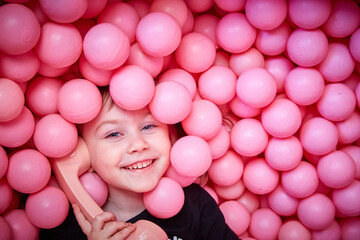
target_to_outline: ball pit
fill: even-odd
[[[50,158],[62,157],[72,151],[78,139],[76,124],[91,121],[100,110],[101,98],[96,86],[109,86],[111,96],[118,105],[131,111],[147,106],[159,121],[169,124],[178,124],[186,134],[174,143],[171,153],[171,165],[157,187],[144,197],[146,208],[157,217],[167,218],[176,214],[184,203],[181,188],[199,182],[216,200],[229,226],[243,239],[351,239],[360,235],[360,29],[360,2],[356,0],[278,0],[270,2],[266,0],[128,0],[120,2],[111,1],[69,0],[60,1],[40,0],[0,1],[0,126],[0,239],[36,239],[40,228],[54,228],[65,219],[69,205],[62,191],[51,177]],[[107,192],[103,182],[86,172],[82,179],[89,192],[100,191],[91,187],[101,182],[102,192],[97,204],[102,205],[106,200]],[[57,207],[57,211],[48,210],[46,204]],[[19,193],[28,197],[19,199]]]

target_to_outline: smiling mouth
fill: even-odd
[[[141,169],[145,168],[149,166],[153,163],[154,160],[150,159],[152,160],[147,160],[140,162],[138,162],[134,164],[124,167],[125,169],[130,170],[137,169]]]

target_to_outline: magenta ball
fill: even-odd
[[[225,221],[230,228],[236,233],[234,234],[240,235],[244,233],[247,230],[250,223],[250,218],[251,218],[250,214],[246,208],[246,207],[241,204],[240,202],[233,200],[229,201],[226,201],[220,204],[219,207],[225,218]]]
[[[25,101],[24,93],[23,92],[18,84],[12,80],[5,78],[0,78],[0,122],[6,122],[14,119],[19,116],[23,109]]]
[[[35,126],[35,121],[34,117],[31,112],[27,107],[23,107],[19,115],[15,118],[9,121],[5,122],[0,122],[0,145],[4,147],[18,147],[24,144],[29,141],[33,134]]]
[[[311,240],[312,238],[310,230],[307,228],[300,222],[296,220],[290,220],[286,222],[285,222],[281,227],[278,234],[278,239],[281,240]]]
[[[268,203],[270,208],[276,213],[281,216],[291,216],[295,214],[296,214],[297,208],[299,203],[299,199],[293,197],[286,193],[282,186],[278,185],[272,192],[268,194]]]
[[[360,204],[358,200],[360,195],[360,181],[358,180],[354,180],[347,186],[343,188],[339,189],[334,189],[332,193],[332,200],[336,208],[340,213],[345,215],[346,216],[358,216],[360,213]]]
[[[313,230],[321,230],[327,228],[333,222],[335,215],[335,207],[333,203],[330,198],[323,194],[317,193],[301,200],[300,200],[297,212],[298,217],[302,224],[309,228]],[[314,218],[315,214],[318,217]]]
[[[349,48],[350,52],[354,59],[358,62],[360,62],[360,29],[358,29],[351,35],[349,43]]]
[[[144,193],[143,198],[144,203],[145,207],[150,213],[156,217],[164,219],[172,217],[176,215],[180,211],[183,206],[185,199],[184,193],[182,187],[174,180],[170,178],[164,177],[160,179],[158,184],[154,189],[149,192]]]
[[[7,170],[8,166],[8,157],[6,152],[3,147],[0,146],[0,179],[4,176]]]
[[[193,135],[198,136],[204,139],[204,140],[208,140],[214,137],[219,131],[221,127],[222,123],[222,116],[219,108],[215,104],[208,100],[202,100],[202,99],[193,102],[191,110],[187,117],[182,121],[182,126],[185,132],[189,135]]]
[[[186,87],[180,83],[173,81],[167,81],[159,84],[155,87],[155,92],[153,97],[149,105],[150,111],[155,118],[160,121],[167,124],[174,124],[180,122],[185,119],[191,110],[192,104],[192,99],[190,94]]]
[[[258,108],[264,107],[271,103],[275,97],[277,91],[277,87],[276,82],[273,76],[266,69],[262,68],[254,68],[246,71],[241,74],[238,79],[236,85],[236,94],[243,102],[251,107]]]
[[[282,221],[280,217],[270,209],[268,208],[261,208],[254,211],[251,216],[251,219],[248,231],[251,235],[252,236],[257,239],[270,239],[274,240],[277,239],[278,233],[282,225]]]
[[[127,110],[135,110],[140,109],[144,107],[149,104],[153,97],[155,90],[155,84],[153,79],[149,72],[142,68],[136,65],[130,65],[119,68],[115,71],[110,81],[109,90],[110,88],[110,94],[112,98],[118,106]]]
[[[245,104],[236,96],[228,104],[232,112],[233,113],[237,116],[243,118],[251,118],[257,116],[261,113],[262,109],[260,108],[254,108],[249,106]]]
[[[308,29],[296,28],[290,35],[288,39],[287,46],[287,52],[291,60],[296,64],[303,67],[311,67],[316,65],[322,62],[325,58],[327,54],[329,46],[328,40],[325,34],[322,30],[318,29]]]
[[[71,23],[79,19],[85,12],[87,8],[87,5],[88,1],[84,0],[69,0],[61,1],[43,0],[39,0],[40,6],[43,12],[52,20],[56,22],[63,23]]]
[[[300,164],[293,169],[282,173],[281,178],[281,183],[284,190],[287,194],[295,198],[304,198],[309,196],[313,194],[317,189],[319,184],[319,180],[316,168],[310,163],[305,161],[301,161]]]
[[[53,158],[57,158],[62,157],[66,155],[72,151],[76,145],[78,137],[78,133],[75,124],[70,122],[65,119],[59,114],[50,114],[40,119],[37,123],[35,131],[33,136],[35,145],[40,152],[49,157]]]
[[[229,133],[224,126],[222,126],[219,131],[214,137],[209,140],[207,140],[207,144],[208,143],[212,154],[212,158],[215,159],[222,157],[227,151],[229,149],[230,145],[230,135]],[[0,175],[1,177],[1,173]]]
[[[330,226],[322,230],[312,230],[312,236],[313,240],[333,239],[341,239],[341,229],[339,224],[335,219],[330,225]]]
[[[170,155],[171,164],[176,171],[180,174],[187,177],[198,177],[205,173],[209,168],[212,162],[211,150],[209,146],[206,141],[199,137],[195,136],[184,136],[176,141],[173,145]]]
[[[179,25],[175,19],[167,13],[161,12],[151,12],[144,16],[139,22],[136,29],[136,39],[143,51],[147,53],[152,56],[159,57],[163,57],[168,55],[174,52],[179,45],[181,40],[181,29]]]
[[[269,166],[265,159],[261,158],[257,158],[252,160],[248,163],[245,166],[243,174],[243,179],[244,183],[248,190],[256,194],[260,194],[261,195],[266,194],[271,192],[275,189],[278,184],[279,180],[279,172]]]
[[[236,75],[238,77],[244,72],[252,68],[263,68],[265,63],[265,60],[263,54],[256,48],[252,47],[247,50],[243,52],[239,53],[235,53],[231,54],[228,60],[228,65],[231,69]]]
[[[56,227],[62,223],[66,219],[69,209],[69,202],[64,192],[60,189],[52,186],[48,186],[38,192],[30,194],[26,201],[25,208],[25,212],[31,223],[40,228],[47,229]]]
[[[34,48],[40,38],[41,30],[40,24],[33,11],[32,12],[29,8],[21,4],[11,3],[9,4],[5,4],[0,7],[0,32],[2,33],[0,37],[0,51],[8,54],[15,55],[22,54],[27,52]]]
[[[190,177],[184,176],[180,174],[170,165],[164,175],[164,177],[168,177],[173,179],[179,183],[182,187],[186,187],[190,185],[196,181],[197,177]]]
[[[0,181],[0,192],[2,197],[0,199],[0,214],[3,214],[9,207],[11,205],[13,192],[12,187],[11,187],[6,179],[7,178],[1,178]]]
[[[0,217],[0,239],[6,240],[10,240],[11,238],[12,233],[11,230],[9,223],[2,217]]]
[[[268,135],[259,120],[251,118],[246,118],[240,120],[236,123],[232,129],[231,134],[231,145],[237,153],[241,155],[250,157],[255,156],[259,154],[264,151],[268,143],[268,139],[269,139]]]
[[[204,35],[196,32],[192,32],[187,34],[183,36],[179,45],[175,52],[176,62],[185,70],[192,73],[199,73],[204,71],[211,67],[214,62],[216,55],[216,50],[215,45],[211,39]]]
[[[94,172],[89,172],[82,174],[79,178],[79,180],[84,187],[87,192],[94,200],[100,207],[103,206],[107,199],[108,195],[108,187],[106,183],[99,176],[99,175]]]
[[[290,71],[294,68],[294,64],[287,58],[284,56],[279,55],[275,56],[267,57],[265,60],[264,68],[270,72],[273,75],[276,82],[277,88],[277,92],[279,93],[284,92],[284,86],[286,78]]]
[[[199,94],[205,99],[207,99],[218,105],[224,104],[232,100],[236,93],[235,92],[237,78],[234,72],[230,68],[223,66],[213,66],[207,70],[200,75],[198,82],[198,86]]]
[[[226,154],[219,158],[214,160],[211,165],[208,171],[208,174],[210,178],[215,184],[223,186],[229,186],[234,184],[239,181],[243,174],[244,168],[244,164],[240,156],[235,151],[229,150]]]
[[[85,36],[83,43],[83,51],[86,58],[94,67],[104,70],[112,70],[117,68],[123,65],[127,59],[129,55],[130,51],[130,44],[129,39],[125,32],[115,25],[110,23],[99,23],[90,29]]]
[[[39,237],[39,228],[32,224],[26,214],[25,210],[21,209],[14,209],[10,211],[3,215],[4,220],[7,221],[10,226],[11,230],[11,239],[15,240],[30,239],[38,239]]]
[[[336,127],[334,123],[324,118],[320,117],[314,117],[303,123],[303,124],[300,130],[300,140],[303,147],[306,151],[312,154],[317,155],[324,155],[334,150],[338,142],[338,132]]]
[[[244,13],[237,12],[229,13],[222,17],[219,21],[216,30],[216,35],[218,42],[219,46],[228,52],[233,53],[239,53],[243,52],[247,50],[252,46],[255,41],[256,37],[256,28],[252,25],[250,23]]]

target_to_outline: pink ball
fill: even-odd
[[[185,132],[189,135],[193,135],[198,136],[204,139],[204,140],[208,140],[214,137],[219,131],[221,127],[222,123],[222,117],[221,113],[219,109],[215,104],[208,100],[202,100],[202,99],[193,102],[191,110],[187,117],[182,121],[182,126]]]
[[[249,106],[245,104],[236,96],[229,102],[229,106],[232,112],[233,113],[239,117],[244,118],[251,118],[257,116],[261,113],[262,109],[260,108],[254,108]]]
[[[56,22],[63,23],[70,23],[75,21],[81,17],[85,12],[87,8],[87,5],[88,1],[86,0],[67,0],[63,1],[43,0],[39,0],[40,6],[41,8],[48,17],[52,20]]]
[[[335,123],[339,134],[339,143],[344,144],[350,144],[360,138],[360,114],[356,111],[354,111],[348,118],[343,121]]]
[[[72,151],[76,145],[78,137],[78,133],[75,124],[67,121],[59,114],[50,114],[40,119],[37,123],[35,131],[33,136],[35,145],[40,152],[49,157],[53,158],[57,158],[62,157],[66,155]]]
[[[204,12],[208,10],[214,5],[214,1],[212,0],[185,0],[185,2],[190,10],[195,13],[200,13]]]
[[[170,178],[164,177],[160,179],[160,180],[157,186],[152,190],[148,192],[144,193],[143,198],[145,207],[150,213],[156,217],[164,219],[169,218],[176,215],[180,211],[183,206],[185,198],[183,190],[181,186],[174,180]]]
[[[173,145],[170,155],[171,164],[175,170],[175,171],[184,176],[189,177],[198,177],[205,173],[209,168],[212,162],[212,160],[210,148],[206,141],[199,137],[195,136],[184,136],[176,141]]]
[[[328,18],[330,14],[331,8],[331,0],[316,1],[308,0],[290,0],[288,4],[289,10],[288,8],[288,13],[291,21],[299,27],[306,29],[313,29],[319,27],[325,23]]]
[[[357,85],[355,90],[355,94],[357,102],[358,107],[360,107],[360,83],[358,84]]]
[[[8,157],[6,152],[3,147],[0,146],[0,179],[4,176],[7,170],[8,166]]]
[[[64,192],[58,188],[52,186],[48,186],[38,192],[30,194],[26,201],[25,208],[25,212],[31,223],[40,228],[48,229],[56,227],[62,223],[66,219],[69,209],[69,202]]]
[[[360,179],[360,148],[359,146],[351,145],[347,145],[339,149],[340,150],[346,153],[352,158],[355,163],[356,167],[356,172],[355,177],[356,179]]]
[[[202,33],[203,34],[212,40],[217,50],[219,47],[216,36],[216,29],[219,19],[217,16],[209,14],[204,14],[197,16],[194,20],[194,26],[193,31],[198,33]]]
[[[210,38],[200,33],[194,32],[186,34],[182,39],[178,47],[175,52],[176,62],[185,70],[192,73],[198,73],[202,72],[206,70],[213,65],[215,58],[216,54],[216,50],[215,45]]]
[[[164,175],[166,177],[172,178],[173,179],[179,183],[182,187],[185,187],[190,185],[196,181],[197,177],[190,177],[184,176],[180,174],[170,165]]]
[[[332,193],[332,200],[335,206],[338,211],[346,216],[358,216],[360,213],[360,204],[358,200],[360,195],[360,181],[356,180],[354,180],[347,186],[343,188],[339,189],[334,189]]]
[[[245,189],[244,193],[236,200],[238,201],[245,206],[250,214],[252,214],[255,210],[259,208],[260,203],[259,196],[251,192],[246,189]]]
[[[281,227],[278,234],[278,239],[281,240],[311,240],[311,232],[297,220],[290,220],[286,222],[281,226]]]
[[[14,55],[23,54],[31,50],[37,43],[40,37],[41,29],[39,22],[36,17],[33,11],[32,11],[27,7],[21,4],[11,3],[9,4],[5,4],[0,7],[0,32],[2,33],[0,37],[0,51],[9,54]]]
[[[313,165],[305,161],[301,161],[299,165],[293,169],[282,173],[281,179],[281,183],[284,190],[287,194],[295,198],[304,198],[309,196],[313,194],[317,189],[319,184],[319,180],[316,169]]]
[[[278,185],[270,194],[269,192],[268,199],[269,207],[277,214],[281,216],[290,216],[296,214],[297,208],[299,203],[299,199],[293,197],[287,194],[281,185]]]
[[[0,78],[0,122],[6,122],[14,119],[19,116],[23,109],[25,101],[24,94],[19,85],[15,82],[9,79],[5,78]]]
[[[58,77],[66,73],[70,68],[70,66],[64,67],[59,67],[61,68],[51,66],[45,63],[41,62],[40,63],[40,67],[38,71],[38,73],[45,77]]]
[[[279,93],[284,91],[284,88],[285,80],[290,71],[294,68],[294,64],[287,58],[283,56],[272,56],[274,57],[269,57],[265,59],[265,64],[264,68],[268,71],[273,75],[276,82],[277,88],[277,92]]]
[[[290,99],[295,103],[299,105],[305,106],[310,105],[318,101],[321,97],[324,91],[325,83],[322,75],[317,69],[313,68],[296,67],[289,72],[285,79],[285,84],[284,84],[286,95]]]
[[[13,209],[5,214],[3,217],[5,221],[7,221],[10,226],[11,230],[11,239],[15,240],[32,239],[38,239],[39,237],[39,228],[33,225],[28,218],[25,212],[25,210],[21,209]]]
[[[252,47],[247,50],[243,52],[239,53],[235,53],[231,54],[231,55],[228,62],[229,62],[229,66],[233,71],[236,75],[238,77],[244,72],[247,70],[254,68],[263,68],[265,63],[264,57],[260,51],[255,48]]]
[[[110,94],[115,103],[122,108],[129,110],[135,110],[140,109],[146,106],[152,99],[154,94],[155,88],[155,84],[153,79],[149,72],[140,67],[136,65],[130,65],[119,68],[115,71],[110,81],[109,90],[110,88]]]
[[[129,1],[129,4],[133,6],[137,12],[141,19],[143,17],[150,12],[151,3],[146,1],[140,0],[133,0]]]
[[[223,66],[213,66],[207,70],[200,75],[198,82],[198,89],[200,94],[202,98],[207,99],[218,105],[224,104],[230,101],[235,95],[235,90],[237,78],[234,72],[230,68]]]
[[[245,186],[242,180],[240,178],[240,180],[231,185],[227,186],[223,186],[215,184],[214,185],[214,189],[217,195],[221,198],[227,200],[232,200],[237,199],[243,194],[245,190]]]
[[[349,43],[349,48],[350,52],[354,59],[358,62],[360,62],[360,29],[358,29],[351,35]]]
[[[186,87],[180,83],[173,81],[168,81],[158,84],[155,88],[155,92],[153,98],[149,104],[149,108],[153,116],[158,120],[164,123],[169,124],[174,124],[180,122],[186,118],[190,112],[192,105],[192,101],[191,96]]]
[[[291,60],[298,65],[304,67],[311,67],[316,65],[322,62],[325,58],[328,51],[329,44],[327,38],[325,34],[322,30],[318,29],[308,29],[296,28],[290,35],[288,39],[287,46],[287,52]]]
[[[219,207],[225,218],[225,221],[230,228],[236,233],[234,234],[240,235],[244,233],[247,229],[250,223],[250,214],[247,210],[242,204],[237,201],[231,200],[233,201],[226,201],[219,205]]]
[[[168,55],[174,52],[179,45],[181,40],[181,29],[179,25],[175,19],[167,13],[161,12],[151,12],[142,18],[139,22],[136,29],[136,39],[143,51],[152,56],[159,57],[163,57]]]
[[[110,23],[100,23],[91,28],[87,33],[84,39],[83,44],[83,51],[86,58],[94,67],[104,70],[112,70],[117,68],[124,64],[127,59],[129,55],[130,49],[130,44],[129,39],[125,32],[115,25]]]
[[[231,134],[231,145],[237,153],[241,155],[250,157],[251,156],[255,156],[259,154],[264,151],[268,143],[268,135],[259,120],[248,118],[246,119],[242,119],[237,122],[232,129]]]
[[[226,153],[230,146],[230,135],[229,133],[224,126],[221,126],[220,130],[219,131],[214,137],[209,140],[207,140],[207,142],[209,145],[213,159],[217,159],[221,157]],[[0,175],[1,177],[1,173]]]
[[[341,239],[357,239],[360,233],[360,221],[359,217],[348,217],[350,218],[345,218],[340,221],[341,233]]]
[[[245,71],[241,74],[238,79],[236,85],[236,91],[237,97],[239,97],[243,102],[251,107],[258,108],[264,107],[271,103],[275,97],[277,89],[276,83],[274,78],[268,71],[263,68],[256,68]]]
[[[99,175],[94,172],[86,172],[79,177],[79,180],[84,187],[87,192],[94,200],[100,207],[104,205],[107,199],[108,195],[108,187],[106,183],[99,176]]]
[[[1,178],[0,181],[0,191],[1,195],[0,202],[0,214],[3,214],[9,207],[11,203],[12,199],[13,191],[6,178]]]
[[[105,70],[99,69],[95,67],[89,63],[84,55],[82,55],[79,60],[79,68],[80,72],[84,78],[90,81],[96,85],[99,86],[105,86],[109,85],[113,72],[112,70]]]
[[[182,35],[184,35],[193,31],[194,23],[194,17],[192,12],[188,10],[187,13],[187,18],[184,24],[181,29]]]
[[[246,1],[244,0],[235,1],[231,0],[214,0],[216,6],[223,10],[227,12],[235,12],[239,11],[244,10]]]
[[[95,1],[87,1],[87,7],[84,13],[81,17],[83,19],[89,19],[98,16],[104,9],[105,8],[108,1],[109,0],[99,0]]]
[[[151,3],[150,12],[163,12],[168,14],[174,18],[177,22],[179,24],[180,28],[183,27],[187,19],[188,12],[188,8],[185,2],[184,1],[174,0],[156,0]]]
[[[270,139],[265,150],[265,158],[271,167],[277,170],[282,171],[287,171],[292,169],[296,167],[300,162],[303,156],[303,152],[302,145],[296,136],[291,136],[287,138],[276,138],[274,137]]]
[[[225,155],[213,161],[208,171],[208,174],[211,180],[216,184],[223,186],[229,186],[234,184],[239,181],[243,174],[244,164],[240,156],[235,151],[229,150]]]
[[[314,117],[303,123],[303,124],[300,130],[300,140],[303,147],[306,151],[312,154],[317,155],[324,155],[334,150],[338,142],[338,133],[335,124],[328,120],[320,117]]]
[[[229,13],[222,17],[219,21],[216,30],[216,35],[218,42],[219,46],[228,52],[233,53],[239,53],[243,52],[247,50],[252,46],[255,41],[256,37],[256,28],[250,24],[245,14],[238,12]]]
[[[330,43],[327,53],[324,59],[317,67],[321,74],[323,75],[324,79],[330,82],[339,82],[344,80],[350,76],[353,71],[355,67],[355,62],[351,54],[347,45],[340,43]]]
[[[7,240],[11,240],[11,236],[12,234],[10,226],[8,222],[2,217],[0,217],[0,239]]]
[[[243,179],[244,183],[248,190],[256,194],[260,194],[261,195],[266,194],[271,192],[275,189],[278,184],[279,180],[279,172],[270,167],[267,163],[264,158],[259,158],[251,160],[245,167],[243,174]]]
[[[300,200],[297,212],[298,217],[302,224],[311,229],[316,230],[321,230],[326,228],[330,226],[334,220],[335,214],[335,207],[333,203],[326,195],[318,193],[314,194],[301,200]]]
[[[341,239],[341,230],[339,225],[337,221],[335,219],[330,225],[330,226],[322,230],[312,230],[312,236],[313,240],[321,240],[325,239],[334,240]]]
[[[1,131],[0,140],[0,145],[4,147],[18,147],[24,144],[29,141],[34,131],[35,126],[35,122],[34,117],[31,112],[27,107],[23,107],[19,115],[15,118],[9,121],[5,122],[0,122],[0,133]]]
[[[282,221],[281,218],[270,209],[268,208],[262,208],[255,210],[252,214],[250,223],[248,231],[251,235],[252,236],[257,239],[266,239],[273,240],[277,239],[278,233],[282,225]]]

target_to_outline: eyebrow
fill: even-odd
[[[95,133],[99,133],[97,132],[105,125],[117,124],[119,121],[116,119],[110,119],[112,120],[107,120],[100,123],[95,129]]]

